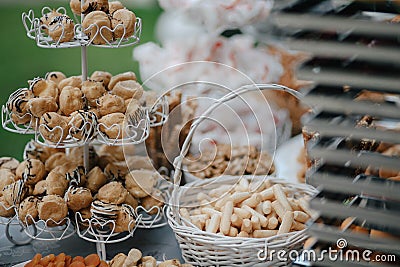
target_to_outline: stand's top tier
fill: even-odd
[[[76,7],[72,9],[74,13],[73,17],[68,16],[67,11],[64,7],[53,9],[46,7],[42,8],[40,16],[36,16],[32,9],[27,12],[22,14],[22,21],[28,37],[36,41],[37,45],[44,48],[63,48],[87,46],[95,46],[109,48],[116,48],[129,46],[137,44],[140,40],[141,30],[141,19],[135,16],[135,14],[121,5],[108,4],[108,1],[101,1],[107,3],[107,7],[101,7],[97,0],[87,0],[82,3],[81,14],[77,15]],[[77,2],[81,5],[81,1],[71,1],[71,7],[73,7],[73,2]],[[86,8],[83,7],[87,4]]]

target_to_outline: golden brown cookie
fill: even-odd
[[[125,107],[125,103],[123,98],[119,96],[110,94],[105,94],[99,99],[98,100],[97,104],[100,115],[103,116],[113,113],[124,113],[126,109]]]
[[[68,187],[68,180],[65,173],[60,172],[57,168],[54,168],[48,175],[46,179],[46,184],[41,185],[42,187],[35,188],[35,192],[39,194],[45,189],[46,190],[45,192],[49,195],[57,195],[63,197]]]
[[[125,200],[128,193],[121,183],[117,182],[111,182],[107,184],[106,184],[99,189],[97,196],[98,199],[106,203],[115,204],[122,204]]]
[[[20,204],[18,208],[18,216],[20,220],[22,223],[30,225],[31,224],[38,219],[38,204],[39,200],[35,197],[34,196],[30,196],[26,198],[25,198]]]
[[[40,145],[37,143],[31,141],[25,148],[24,153],[24,158],[29,158],[38,159],[43,162],[45,163],[46,160],[52,155],[59,152],[63,152],[66,150],[59,148],[53,148]]]
[[[0,195],[4,196],[4,201],[10,205],[10,206],[14,205],[18,205],[21,201],[23,199],[24,199],[28,192],[28,188],[24,183],[22,180],[18,180],[18,181],[6,186],[1,190]]]
[[[35,159],[28,159],[22,162],[21,162],[16,171],[16,175],[17,179],[24,179],[25,183],[29,185],[33,185],[44,178],[46,173],[45,169],[45,165],[39,160]]]
[[[126,72],[124,73],[123,73],[113,76],[110,81],[108,86],[109,90],[113,90],[114,86],[119,82],[129,80],[137,80],[136,76],[134,72]]]
[[[117,215],[117,217],[115,221],[115,227],[114,232],[121,233],[119,232],[132,231],[136,225],[135,220],[135,219],[130,209],[125,206],[121,206],[119,211]],[[129,266],[133,266],[131,265],[126,265]],[[124,265],[126,262],[125,260]]]
[[[20,162],[16,159],[11,157],[0,157],[0,169],[7,169],[14,173],[15,173],[16,170]]]
[[[117,160],[113,155],[109,154],[103,154],[98,157],[97,165],[102,169],[104,170],[109,163],[116,162]]]
[[[69,127],[67,123],[67,118],[54,112],[48,112],[43,115],[40,119],[39,125],[39,131],[45,140],[55,143],[57,143],[63,141],[67,136],[69,132]]]
[[[96,81],[92,80],[88,80],[83,82],[82,87],[81,89],[87,100],[90,107],[97,107],[96,100],[103,96],[106,92],[105,86],[103,82]]]
[[[66,78],[65,74],[59,71],[51,71],[53,72],[48,72],[45,77],[46,80],[52,81],[56,83],[57,85],[58,86],[60,82]]]
[[[109,263],[110,267],[123,267],[124,262],[127,256],[125,254],[121,253],[117,254]]]
[[[46,180],[42,180],[35,184],[32,194],[32,195],[36,196],[41,195],[45,195],[47,192],[47,182]]]
[[[111,15],[116,11],[120,9],[124,9],[125,8],[120,1],[110,1],[109,4],[109,14],[111,14]]]
[[[26,114],[28,109],[28,104],[27,106],[28,101],[34,97],[33,92],[26,88],[24,88],[13,94],[7,104],[7,107],[9,111],[16,114],[21,115],[21,116]]]
[[[47,28],[54,17],[60,16],[64,15],[54,10],[51,11],[43,15],[40,19],[40,24],[43,25],[47,26],[47,27],[43,27],[43,30],[47,33],[48,33],[48,29]]]
[[[125,259],[124,266],[136,266],[139,261],[141,260],[142,256],[142,252],[140,250],[133,248],[128,252],[127,258]]]
[[[140,99],[141,98],[143,93],[143,89],[141,85],[137,82],[133,80],[128,80],[126,81],[121,81],[117,83],[114,87],[112,91],[112,94],[118,95],[126,100],[132,98],[136,99]]]
[[[97,119],[96,115],[93,112],[80,110],[81,111],[77,111],[73,112],[70,116],[70,119],[68,124],[70,129],[70,134],[75,138],[78,140],[87,140],[92,137],[95,132],[96,123]]]
[[[63,87],[69,86],[81,88],[82,84],[82,80],[81,76],[73,76],[66,78],[60,81],[58,85],[60,92],[65,88]]]
[[[39,118],[45,113],[48,112],[55,112],[58,110],[58,106],[56,101],[54,98],[50,97],[36,97],[38,98],[33,98],[29,100],[27,104],[28,108],[28,112],[34,116],[34,117]]]
[[[11,217],[15,215],[15,211],[13,207],[5,200],[4,196],[0,196],[0,217]]]
[[[48,32],[49,36],[53,39],[54,42],[59,43],[68,42],[73,40],[75,34],[74,30],[75,26],[74,21],[67,15],[61,15],[59,16],[53,17],[48,26]]]
[[[125,160],[124,151],[124,146],[114,146],[102,145],[98,151],[99,156],[100,155],[109,154],[113,156],[117,161],[123,161]]]
[[[81,15],[81,0],[70,0],[70,6],[71,10],[74,14]]]
[[[125,115],[122,113],[112,113],[102,117],[98,122],[99,122],[99,130],[109,138],[112,139],[121,139],[125,136],[124,129],[124,125]]]
[[[60,94],[59,101],[59,108],[63,115],[69,115],[75,111],[84,109],[85,105],[85,101],[84,96],[82,92],[78,87],[77,87],[68,86],[64,87]]]
[[[135,198],[128,192],[127,196],[124,203],[125,204],[130,206],[134,209],[139,205],[138,200]]]
[[[87,175],[86,187],[94,194],[98,192],[99,188],[101,188],[107,182],[107,178],[106,176],[101,169],[97,166],[93,168],[92,168],[88,174]]]
[[[125,175],[129,172],[129,169],[125,161],[117,161],[115,162],[110,163],[104,168],[104,172],[108,179],[109,180],[115,180],[117,181],[124,180]]]
[[[66,200],[68,208],[75,212],[82,209],[86,208],[90,206],[93,200],[91,192],[88,188],[80,187],[70,187],[67,192],[66,195]]]
[[[35,79],[29,82],[30,86],[29,88],[32,92],[35,97],[51,97],[55,99],[57,102],[59,94],[59,90],[56,83],[52,81],[43,79],[44,78],[35,78]]]
[[[0,169],[0,191],[5,187],[15,182],[16,180],[16,175],[13,173],[8,169]]]
[[[129,167],[133,170],[133,169],[138,170],[144,169],[145,170],[154,170],[154,168],[151,159],[147,156],[130,156],[126,158],[126,162],[127,161]]]
[[[131,11],[127,9],[119,9],[112,13],[111,25],[113,30],[114,30],[114,37],[117,38],[128,38],[133,35],[133,34],[135,30],[136,18],[135,14]]]
[[[94,200],[91,205],[90,212],[91,210],[92,217],[101,220],[114,220],[117,218],[118,212],[120,208],[118,205],[106,203],[101,201],[102,200]]]
[[[135,170],[128,173],[125,177],[125,185],[130,194],[136,198],[143,198],[149,195],[153,190],[153,188],[155,184],[157,176],[155,172],[154,171],[144,170]]]
[[[68,209],[67,205],[64,200],[64,199],[59,196],[55,195],[46,195],[38,204],[38,210],[39,218],[47,222],[47,226],[57,226],[65,224],[65,219],[68,214]]]
[[[154,207],[159,207],[160,210],[160,212],[164,204],[163,199],[163,197],[160,191],[156,189],[155,188],[151,194],[151,195],[145,197],[141,199],[141,204],[143,207],[143,208],[147,210],[149,214],[155,214],[159,211],[156,209],[151,209]]]
[[[156,102],[158,98],[157,93],[154,91],[144,91],[142,96],[140,100],[140,104],[143,106],[148,107],[152,107]]]
[[[66,162],[67,158],[66,154],[63,152],[59,152],[52,154],[45,162],[45,168],[47,172],[49,172],[54,169],[54,168],[63,164]]]
[[[94,11],[86,15],[82,24],[83,29],[84,33],[88,36],[89,40],[93,39],[92,43],[97,45],[104,44],[108,41],[111,41],[113,38],[113,33],[108,29],[111,29],[111,22],[108,16],[105,12],[101,11]]]
[[[111,78],[112,78],[112,74],[108,72],[104,71],[94,71],[90,77],[90,80],[98,82],[102,82],[103,83],[105,88],[107,89]]]
[[[82,8],[82,12],[83,14],[87,14],[94,11],[102,11],[106,13],[110,12],[109,11],[109,7],[108,0],[86,0]]]

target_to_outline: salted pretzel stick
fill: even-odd
[[[222,217],[217,214],[214,214],[211,218],[210,222],[207,228],[206,229],[207,232],[213,233],[217,233],[220,223],[221,218]]]
[[[235,206],[234,210],[234,214],[235,214],[241,218],[244,219],[249,219],[251,217],[251,213],[248,211],[242,208],[236,208]]]
[[[231,218],[231,222],[233,226],[240,228],[242,224],[243,220],[242,218],[235,214],[233,214]]]
[[[307,214],[301,211],[294,211],[294,220],[296,220],[298,222],[303,223],[307,222],[310,218],[311,217]]]
[[[262,227],[266,227],[268,225],[268,221],[265,216],[257,212],[253,209],[248,206],[244,205],[242,208],[248,211],[254,216],[258,217],[260,221],[260,223]]]
[[[287,211],[291,211],[293,210],[286,196],[286,195],[283,190],[281,185],[280,184],[276,184],[272,186],[273,190],[276,200],[278,200],[281,205],[282,205],[286,212]]]
[[[267,238],[272,236],[277,235],[278,230],[255,230],[253,233],[253,237],[258,238]]]
[[[221,218],[220,226],[220,230],[224,235],[228,235],[230,230],[232,213],[233,213],[233,202],[228,200],[223,208]]]
[[[231,197],[233,202],[235,205],[249,198],[250,196],[251,198],[251,193],[247,192],[235,192]]]
[[[279,228],[278,233],[278,234],[282,234],[290,232],[291,226],[292,228],[293,218],[293,212],[291,211],[286,211],[286,212],[283,218],[282,217],[282,222]]]

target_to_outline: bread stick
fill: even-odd
[[[214,214],[211,218],[210,222],[207,228],[206,229],[207,232],[213,233],[217,233],[218,230],[220,225],[221,216],[217,214]]]
[[[220,224],[220,230],[224,235],[228,235],[228,234],[230,230],[232,213],[233,213],[233,202],[228,200],[222,210],[222,212]]]
[[[250,212],[246,210],[241,208],[236,208],[235,206],[234,210],[234,214],[235,214],[241,218],[244,219],[249,219],[251,217],[251,213]]]
[[[280,204],[281,204],[285,211],[291,211],[293,210],[286,196],[286,195],[283,190],[281,185],[280,184],[276,184],[272,186],[274,194],[274,195],[277,201],[278,200]]]
[[[294,211],[294,220],[297,220],[295,221],[303,223],[307,222],[310,218],[311,217],[307,214],[301,211]]]
[[[253,233],[253,237],[258,238],[266,238],[271,237],[275,235],[277,235],[278,231],[276,230],[255,230]]]
[[[282,222],[279,228],[278,233],[278,234],[282,234],[290,232],[291,226],[292,228],[293,218],[293,212],[291,211],[286,211],[286,212],[282,219]]]
[[[248,211],[253,215],[251,216],[255,216],[259,218],[261,226],[263,227],[267,227],[268,223],[268,221],[265,216],[257,212],[253,209],[248,206],[244,205],[242,208]]]

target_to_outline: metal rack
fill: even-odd
[[[315,266],[378,266],[374,262],[362,261],[334,261],[320,254],[322,249],[337,248],[344,253],[347,249],[359,251],[371,250],[377,255],[395,255],[397,264],[400,258],[399,248],[400,243],[400,227],[398,223],[400,216],[400,184],[398,178],[385,178],[380,173],[387,172],[400,173],[400,158],[398,153],[391,155],[384,152],[383,146],[391,147],[400,144],[399,128],[400,116],[399,59],[400,29],[398,24],[389,21],[399,13],[400,6],[393,1],[319,1],[306,0],[293,2],[272,16],[274,30],[290,48],[309,52],[314,56],[299,69],[299,78],[315,81],[315,85],[304,98],[305,102],[314,107],[315,114],[308,117],[303,131],[313,137],[307,144],[307,151],[311,165],[306,174],[307,183],[318,186],[320,193],[313,198],[310,203],[311,207],[319,212],[320,217],[309,224],[309,233],[318,239],[312,247],[322,259],[310,263]],[[343,220],[349,217],[353,218],[349,226],[343,227]],[[388,236],[384,237],[373,236],[372,231],[379,231]],[[379,266],[394,266],[389,262]],[[340,239],[347,242],[338,244]],[[354,227],[363,230],[357,232]]]
[[[26,93],[30,89],[20,88],[9,97],[6,105],[2,106],[2,125],[4,129],[20,134],[34,134],[36,143],[46,146],[60,148],[83,147],[84,166],[87,172],[89,168],[89,143],[102,144],[111,146],[131,144],[139,144],[145,141],[149,135],[150,127],[161,125],[167,120],[168,112],[168,102],[166,97],[160,97],[151,107],[139,107],[138,111],[128,118],[127,122],[122,125],[105,126],[98,122],[94,114],[90,117],[81,118],[84,122],[82,127],[78,129],[70,129],[67,138],[54,142],[49,142],[42,134],[41,130],[55,131],[53,130],[64,131],[60,126],[53,129],[46,129],[47,125],[40,125],[39,120],[35,118],[29,113],[23,116],[29,116],[29,123],[21,124],[14,123],[13,116],[19,116],[10,109],[9,105],[17,95]],[[47,225],[57,225],[59,222],[29,219],[25,218],[25,223],[19,220],[18,216],[6,221],[7,227],[16,220],[29,238],[28,242],[33,239],[42,240],[60,240],[71,236],[76,233],[83,239],[96,243],[98,253],[104,260],[106,256],[105,243],[117,243],[132,237],[137,228],[151,228],[163,226],[166,222],[163,209],[155,206],[156,214],[149,216],[144,208],[140,206],[135,209],[127,206],[133,218],[131,222],[134,226],[128,231],[121,233],[115,233],[115,227],[108,227],[116,223],[112,221],[97,221],[93,219],[84,219],[79,212],[73,216],[65,218],[59,226],[51,227]],[[53,40],[48,34],[52,29],[40,23],[40,19],[36,17],[32,9],[27,12],[22,14],[22,21],[28,38],[34,40],[38,47],[49,48],[60,48],[81,47],[81,63],[82,81],[86,81],[88,76],[87,67],[87,46],[94,46],[108,48],[117,48],[135,45],[139,42],[141,31],[141,19],[137,18],[134,32],[132,36],[125,36],[127,31],[122,23],[115,27],[123,28],[123,34],[121,38],[110,41],[103,36],[103,31],[114,31],[107,27],[98,27],[94,23],[85,29],[81,27],[85,16],[75,16],[74,37],[69,42],[61,42],[66,30],[60,22],[54,27],[63,29],[58,40]],[[118,127],[118,138],[111,139],[100,131],[101,127]],[[90,39],[83,31],[96,27],[97,30]],[[97,35],[102,36],[105,43],[97,45],[92,42]],[[41,12],[42,16],[53,10],[45,6]],[[63,15],[67,13],[65,8],[61,7],[55,10]],[[82,136],[81,140],[73,136],[72,130]],[[13,242],[11,233],[7,230],[7,237]],[[85,1],[81,1],[81,5],[84,5]],[[167,192],[169,188],[164,188]],[[18,215],[16,205],[15,210]],[[82,228],[82,224],[87,226]]]

